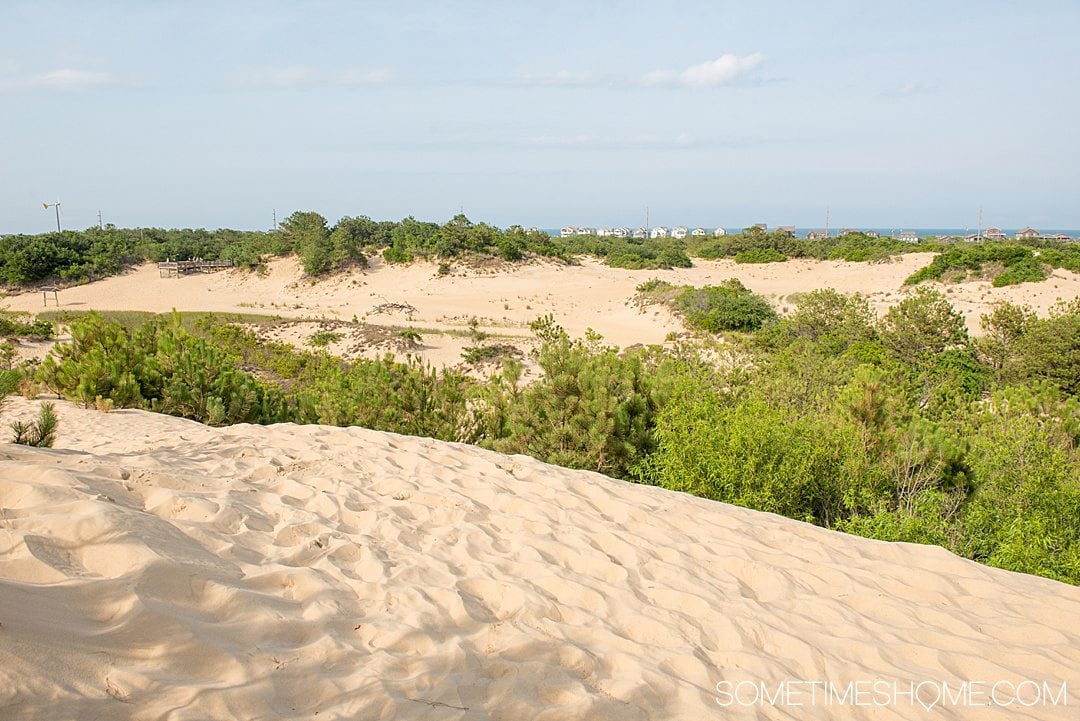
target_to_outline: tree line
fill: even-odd
[[[460,213],[441,225],[408,217],[399,221],[377,221],[365,216],[345,216],[332,225],[316,211],[297,211],[286,218],[277,229],[270,231],[94,227],[86,230],[32,235],[7,235],[0,238],[0,280],[11,286],[25,286],[47,281],[84,282],[114,275],[140,262],[198,258],[230,261],[242,268],[259,268],[272,257],[296,253],[309,276],[321,276],[352,267],[365,267],[371,258],[379,255],[387,263],[408,263],[418,259],[448,261],[467,255],[495,257],[511,262],[539,256],[569,262],[580,256],[593,256],[613,267],[633,269],[664,269],[692,266],[692,258],[731,258],[740,263],[776,262],[796,258],[879,262],[899,253],[933,251],[941,254],[929,265],[908,279],[909,284],[929,280],[959,280],[973,276],[991,278],[997,286],[1045,279],[1054,267],[1080,272],[1080,245],[1055,241],[911,244],[892,238],[873,238],[857,232],[835,237],[802,240],[782,231],[766,232],[756,226],[722,237],[658,238],[623,238],[592,236],[555,237],[516,225],[503,229],[482,222],[476,223]]]

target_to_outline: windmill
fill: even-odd
[[[61,232],[60,217],[60,207],[61,203],[58,199],[55,203],[43,203],[43,207],[47,210],[51,207],[55,208],[57,228],[58,233]]]

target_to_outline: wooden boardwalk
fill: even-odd
[[[215,260],[193,259],[195,260],[167,261],[158,263],[160,277],[176,277],[192,273],[210,273],[234,267],[233,262],[228,260]]]

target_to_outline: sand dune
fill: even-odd
[[[437,276],[435,264],[420,262],[405,267],[376,264],[368,270],[345,273],[316,283],[302,277],[295,257],[272,261],[265,277],[245,271],[162,279],[154,265],[144,265],[124,275],[60,291],[60,309],[144,310],[164,313],[172,310],[267,313],[294,318],[326,318],[461,332],[475,318],[482,330],[517,338],[529,334],[528,323],[549,312],[575,337],[592,327],[613,344],[624,347],[636,343],[661,343],[670,332],[683,330],[680,322],[663,307],[638,308],[633,301],[636,285],[656,276],[677,284],[710,285],[735,276],[751,289],[770,298],[780,310],[794,308],[793,294],[826,287],[868,295],[879,312],[901,300],[910,289],[903,286],[904,279],[931,261],[932,253],[905,254],[888,263],[799,260],[759,265],[739,265],[730,260],[696,260],[693,269],[633,271],[608,267],[588,258],[575,267],[542,261],[490,270],[459,269],[449,276]],[[967,319],[970,330],[978,331],[979,316],[1001,300],[1028,303],[1042,315],[1057,301],[1080,296],[1080,274],[1057,269],[1049,280],[999,289],[983,281],[940,286]],[[428,334],[421,355],[440,366],[460,361],[461,339]],[[5,300],[10,309],[35,312],[43,308],[41,294],[25,293]],[[410,303],[416,312],[376,314],[372,311],[383,303]],[[302,345],[305,337],[294,333],[283,338]]]
[[[216,429],[142,411],[92,412],[61,403],[61,438],[53,451],[0,445],[0,719],[619,719],[1075,719],[1080,702],[1080,589],[1042,579],[986,568],[931,547],[882,543],[836,534],[782,518],[460,445],[365,430],[289,425]],[[794,680],[846,682],[866,679],[1069,683],[1068,706],[998,707],[829,706],[718,706],[718,682]],[[34,403],[15,398],[4,419],[32,414]]]

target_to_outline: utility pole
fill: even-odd
[[[54,207],[56,215],[57,233],[62,232],[61,229],[59,212],[60,206],[60,202],[59,200],[54,203],[43,203],[43,205],[46,210],[50,207]]]
[[[825,229],[825,235],[827,239],[829,236],[829,213],[830,209],[828,204],[826,208]]]
[[[101,211],[99,208],[98,214],[99,226],[99,230],[103,230],[102,215]]]
[[[276,208],[274,208],[273,211],[273,226],[274,230],[278,230],[278,224],[276,218]]]
[[[981,206],[979,210],[978,225],[978,231],[977,238],[980,242],[982,239],[982,210]]]
[[[650,207],[646,206],[645,211],[645,229],[647,237],[650,231],[649,222],[650,222],[649,217],[649,208]]]

